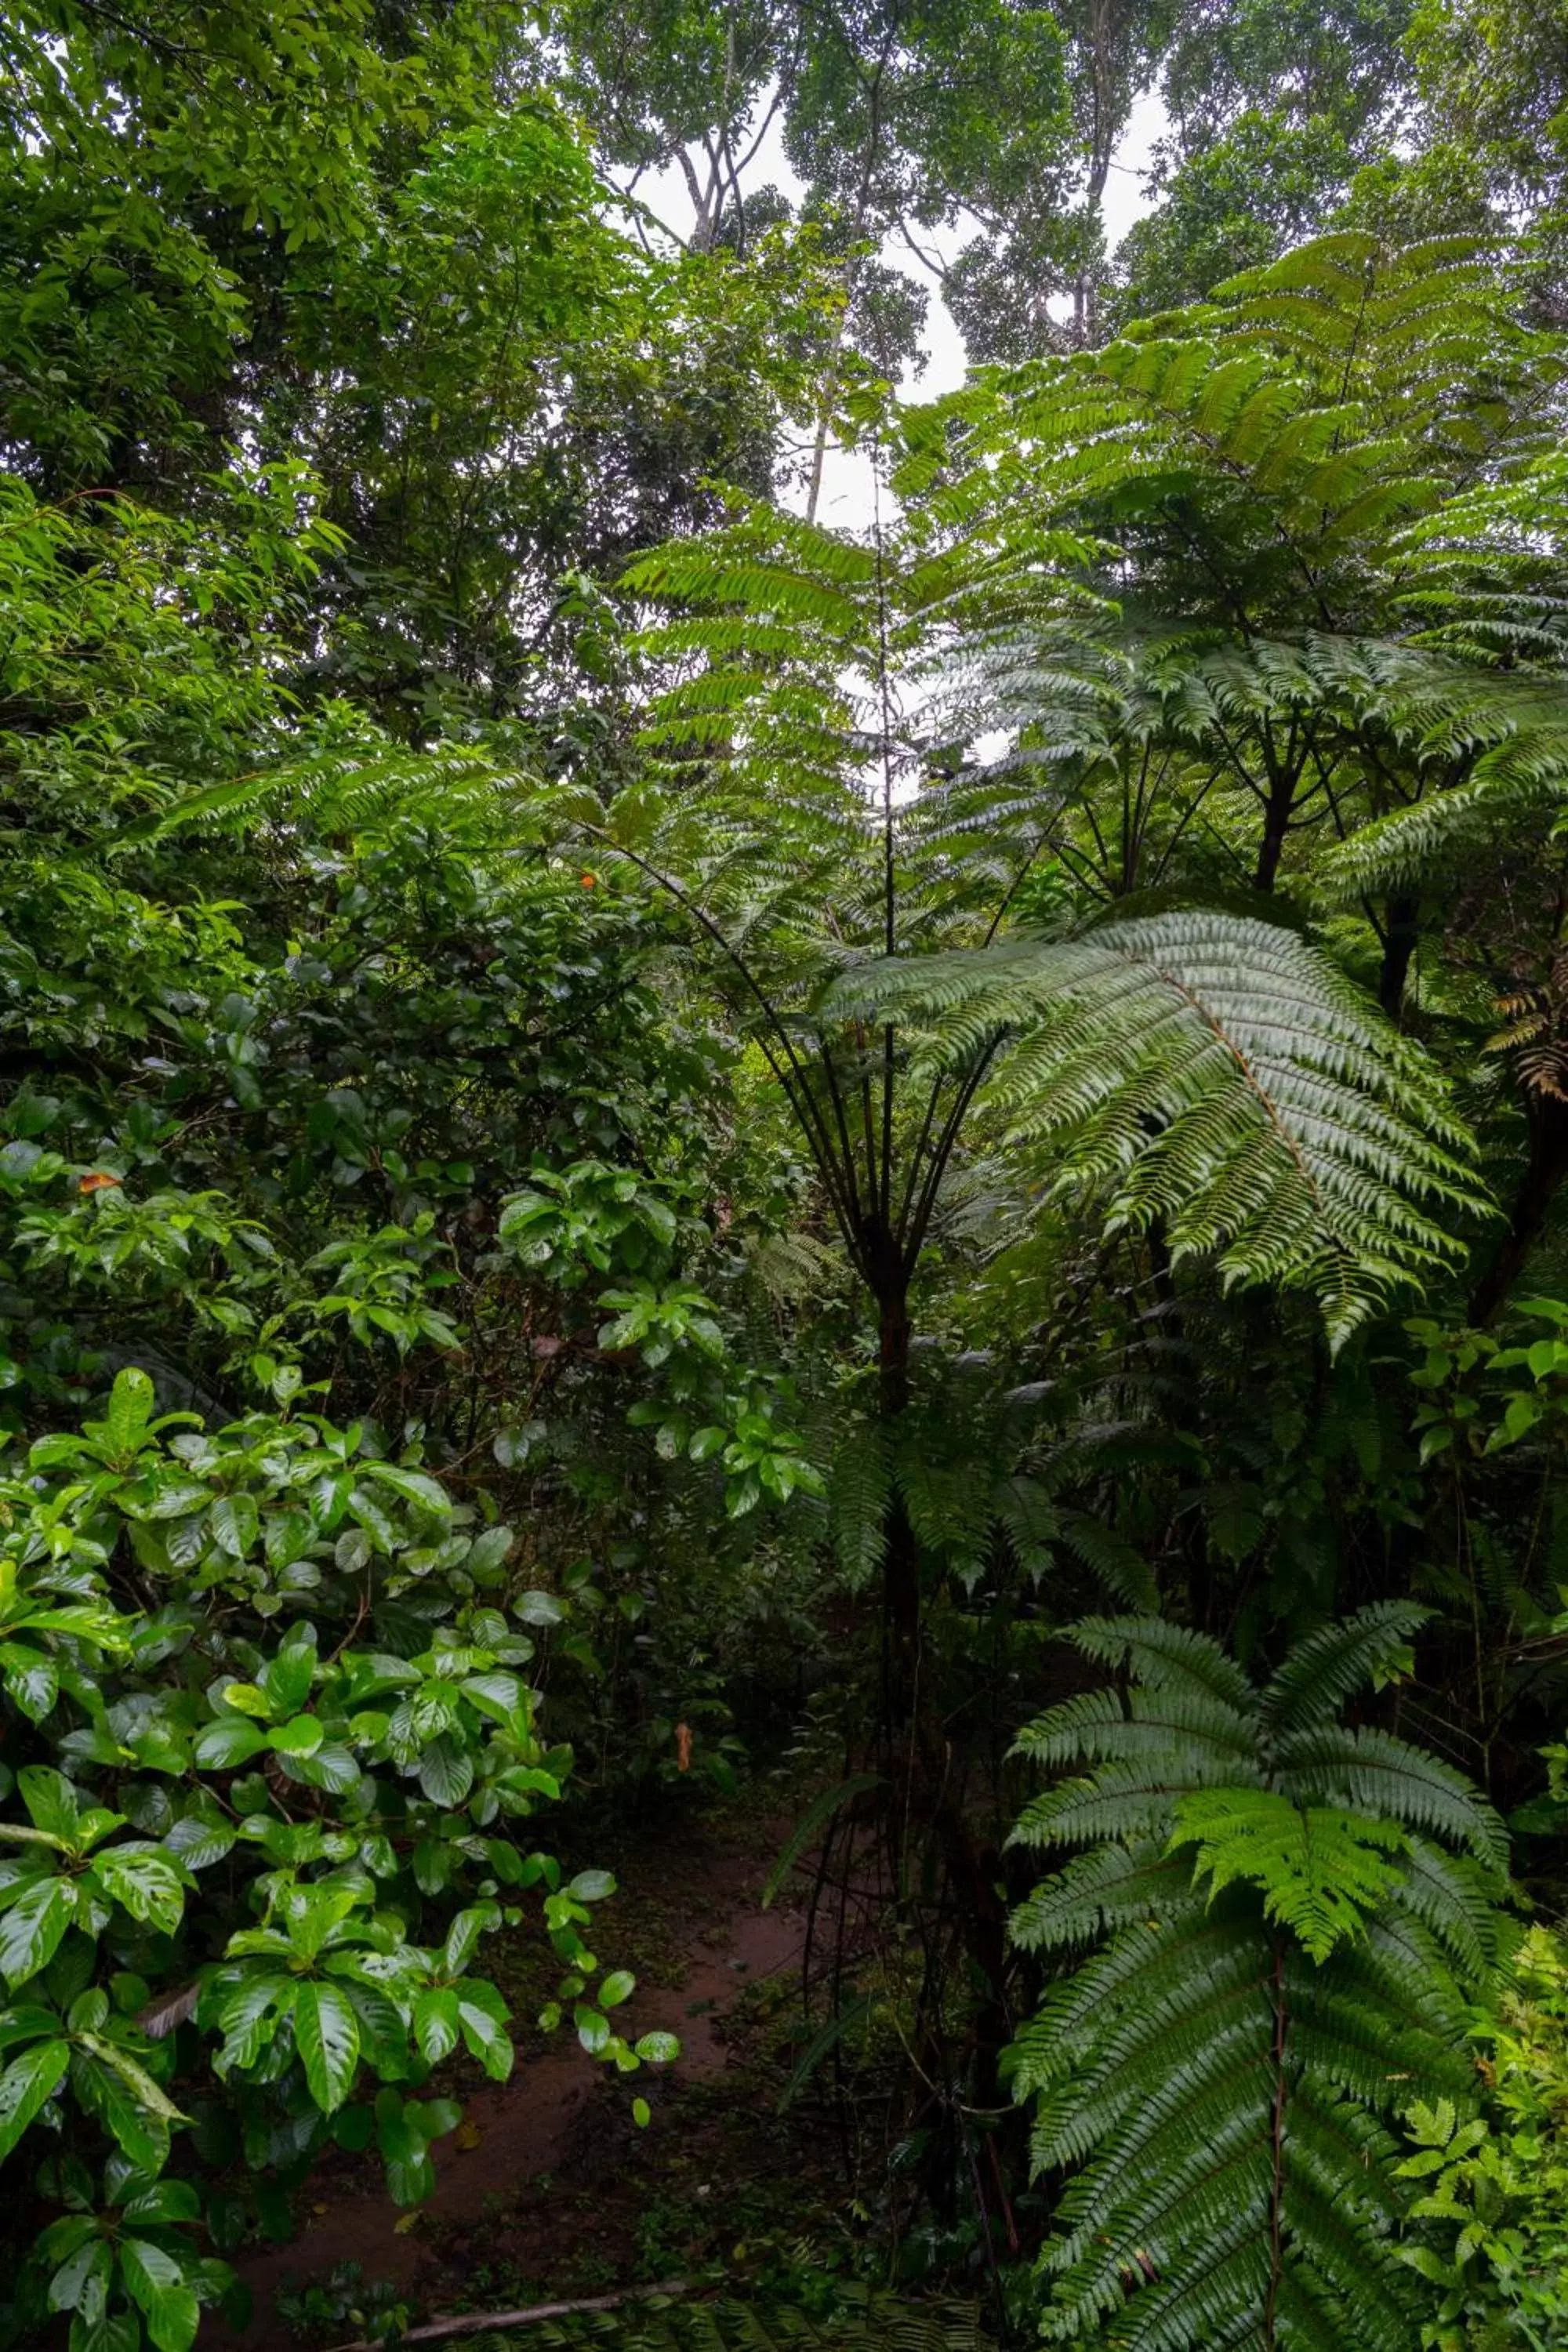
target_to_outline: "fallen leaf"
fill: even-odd
[[[481,2129],[471,2121],[465,2121],[458,2129],[455,2135],[455,2144],[459,2149],[473,2150],[482,2144],[484,2135]]]
[[[92,1194],[103,1190],[121,1187],[122,1180],[114,1174],[105,1171],[89,1171],[79,1180],[79,1192],[84,1195]]]
[[[416,2210],[400,2215],[394,2224],[395,2234],[406,2234],[413,2231],[422,2219],[422,2210]]]

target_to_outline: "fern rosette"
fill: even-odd
[[[1032,2102],[1036,2171],[1068,2177],[1045,2255],[1047,2341],[1098,2341],[1119,2351],[1414,2352],[1420,2294],[1394,2240],[1405,2210],[1397,2121],[1420,2099],[1470,2099],[1476,2081],[1465,2047],[1468,2006],[1492,1969],[1505,1852],[1500,1825],[1483,1801],[1449,1767],[1384,1730],[1339,1721],[1346,1699],[1400,1669],[1421,1611],[1382,1604],[1309,1635],[1261,1686],[1205,1636],[1152,1619],[1094,1620],[1074,1629],[1077,1646],[1105,1666],[1127,1665],[1128,1685],[1074,1696],[1033,1724],[1019,1748],[1060,1778],[1022,1814],[1015,1842],[1066,1859],[1015,1914],[1015,1940],[1063,1972],[1015,2045],[1016,2094]]]

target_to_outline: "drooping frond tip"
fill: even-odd
[[[1224,912],[1178,911],[1110,922],[1068,940],[1016,935],[986,950],[868,966],[836,984],[825,1010],[896,1018],[918,1033],[921,1055],[934,1066],[994,1056],[982,1100],[1004,1118],[1016,1144],[1049,1143],[1057,1187],[1102,1198],[1111,1230],[1163,1227],[1173,1256],[1212,1256],[1226,1284],[1267,1282],[1312,1292],[1336,1347],[1396,1288],[1455,1260],[1461,1248],[1454,1227],[1489,1213],[1468,1135],[1447,1108],[1442,1077],[1306,940],[1262,920]]]

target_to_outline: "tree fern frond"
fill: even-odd
[[[921,1023],[930,1060],[942,1067],[1007,1037],[984,1097],[1007,1114],[1018,1139],[1049,1138],[1061,1169],[1058,1185],[1103,1190],[1112,1227],[1167,1220],[1174,1255],[1214,1254],[1226,1281],[1265,1279],[1312,1288],[1338,1342],[1398,1283],[1454,1258],[1453,1212],[1485,1212],[1464,1132],[1440,1111],[1441,1082],[1422,1055],[1365,1008],[1350,984],[1297,935],[1248,919],[1197,913],[1120,921],[1070,940],[1017,940],[977,956],[933,956],[874,967],[836,983],[825,1012]]]
[[[1287,1785],[1300,1801],[1352,1804],[1467,1848],[1489,1872],[1500,1875],[1507,1871],[1508,1840],[1497,1815],[1463,1776],[1429,1753],[1373,1727],[1349,1729],[1331,1724],[1303,1727],[1281,1744],[1280,1767]]]
[[[1263,1895],[1265,1916],[1289,1927],[1314,1960],[1322,1961],[1344,1937],[1360,1932],[1363,1914],[1384,1900],[1404,1877],[1400,1863],[1408,1841],[1398,1824],[1331,1807],[1299,1808],[1274,1790],[1220,1787],[1184,1793],[1176,1802],[1171,1849],[1194,1846],[1194,1878],[1209,1880],[1212,1897],[1237,1882],[1256,1885]]]
[[[1121,1534],[1089,1511],[1066,1507],[1058,1512],[1059,1542],[1099,1579],[1115,1598],[1132,1609],[1149,1609],[1156,1599],[1152,1569],[1144,1554]]]
[[[1267,1723],[1280,1735],[1322,1720],[1380,1675],[1407,1662],[1409,1643],[1432,1612],[1417,1604],[1405,1602],[1373,1603],[1347,1618],[1330,1622],[1299,1642],[1263,1693],[1262,1710]]]
[[[1185,1690],[1201,1698],[1214,1699],[1240,1717],[1253,1713],[1257,1696],[1246,1674],[1211,1637],[1157,1618],[1081,1619],[1067,1632],[1076,1646],[1101,1664],[1119,1668],[1125,1664],[1137,1685],[1154,1691]]]
[[[1151,1920],[1172,1902],[1184,1900],[1190,1892],[1191,1865],[1150,1848],[1102,1847],[1077,1856],[1054,1878],[1044,1883],[1016,1909],[1011,1923],[1012,1938],[1025,1950],[1047,1952],[1092,1943],[1121,1927]]]
[[[1076,1696],[1025,1728],[1012,1751],[1050,1769],[1077,1761],[1131,1760],[1154,1784],[1162,1758],[1173,1762],[1194,1753],[1221,1773],[1230,1772],[1244,1780],[1256,1769],[1257,1725],[1224,1706],[1180,1689],[1134,1689],[1125,1707],[1115,1693],[1099,1692]]]

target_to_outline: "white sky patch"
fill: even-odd
[[[927,361],[921,373],[907,367],[900,389],[905,399],[933,399],[962,386],[968,368],[967,352],[934,274],[921,265],[902,237],[894,234],[884,244],[882,259],[930,292],[930,303],[922,341]],[[1107,247],[1113,252],[1130,229],[1150,208],[1144,187],[1156,144],[1169,124],[1159,91],[1152,89],[1135,100],[1110,167],[1102,208]],[[868,455],[829,442],[817,518],[826,524],[857,530],[869,528],[873,516],[873,486]],[[635,192],[658,221],[679,235],[691,220],[692,202],[678,163],[641,176]],[[772,184],[796,204],[805,193],[784,152],[782,121],[774,117],[744,174],[746,189],[755,192]],[[920,233],[920,242],[946,261],[952,259],[974,233],[962,223],[950,229]],[[804,512],[808,454],[801,482],[783,494],[783,504]],[[1063,314],[1070,310],[1070,297],[1062,297]]]

